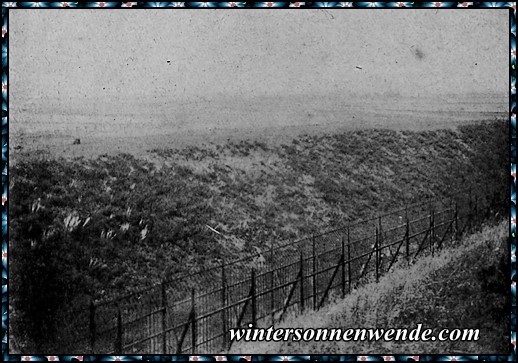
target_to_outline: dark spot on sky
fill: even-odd
[[[416,47],[413,50],[414,55],[420,60],[422,60],[425,56],[425,55],[422,50]]]
[[[475,65],[478,65],[478,63],[475,63]]]
[[[172,61],[168,60],[167,59],[167,63],[170,63]]]

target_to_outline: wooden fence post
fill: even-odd
[[[341,282],[342,298],[344,298],[346,293],[345,270],[345,238],[342,234],[341,241],[341,252],[342,250],[341,257]]]
[[[337,262],[333,269],[333,271],[332,276],[323,292],[318,308],[319,310],[323,305],[325,301],[325,300],[328,296],[331,289],[336,276],[342,264],[342,256],[340,256],[340,258]]]
[[[378,244],[378,249],[379,269],[379,275],[383,274],[383,262],[381,256],[383,248],[382,246],[385,241],[385,236],[383,235],[382,222],[382,217],[380,216],[378,217],[379,221]],[[390,252],[390,246],[388,249],[389,249]]]
[[[454,221],[455,216],[454,215],[455,213],[453,207],[453,197],[450,197],[449,206],[450,213],[449,214],[449,222],[450,222],[452,227],[451,232],[450,240],[451,240],[453,235]]]
[[[95,352],[95,345],[96,333],[95,312],[95,305],[93,299],[91,299],[90,302],[89,320],[90,336],[90,349],[91,353]]]
[[[162,317],[161,321],[162,329],[162,354],[167,354],[167,337],[166,339],[167,334],[166,329],[167,331],[167,323],[166,319],[167,309],[167,300],[166,287],[165,278],[162,282],[161,287],[161,294],[162,302],[161,300],[162,310]]]
[[[270,304],[271,318],[271,322],[272,326],[274,324],[275,316],[275,302],[274,285],[275,281],[274,276],[274,257],[273,246],[273,242],[272,242],[270,250],[270,272],[271,270],[270,279],[270,289],[272,290],[270,294]]]
[[[191,303],[192,315],[191,326],[192,354],[196,353],[195,352],[197,335],[196,323],[195,296],[195,290],[196,289],[192,288],[191,295]]]
[[[313,302],[313,310],[317,310],[317,296],[316,275],[317,277],[316,270],[317,266],[316,261],[317,256],[316,255],[316,239],[314,235],[312,237],[312,252],[313,256],[312,263],[312,285],[313,294],[312,298]]]
[[[348,259],[347,257],[348,271],[348,293],[350,294],[352,290],[352,278],[351,274],[352,270],[351,265],[351,255],[350,236],[350,225],[348,226],[347,239],[347,251]]]
[[[381,246],[382,245],[384,241],[382,240],[384,239],[382,233],[382,225],[381,216],[378,216],[378,223],[379,233],[379,246]]]
[[[222,261],[221,272],[221,276],[222,280],[221,284],[222,291],[221,295],[222,317],[222,342],[223,340],[222,348],[224,349],[226,348],[228,343],[227,340],[227,324],[226,307],[227,301],[226,297],[227,293],[226,288],[227,287],[225,271],[225,266],[224,261]]]
[[[252,303],[252,323],[254,327],[256,326],[257,318],[257,313],[256,308],[257,310],[256,291],[256,279],[255,270],[256,269],[252,268],[251,275],[251,287],[252,297],[251,295]]]
[[[303,312],[305,307],[304,290],[304,272],[303,257],[303,253],[301,250],[300,255],[300,303],[300,311]]]
[[[122,319],[120,306],[117,303],[117,331],[115,345],[115,354],[119,355],[122,354],[122,344],[123,346],[122,339]]]
[[[182,350],[183,344],[187,335],[189,326],[191,326],[191,342],[192,346],[191,348],[191,352],[194,353],[196,346],[196,333],[197,335],[196,326],[196,322],[195,299],[195,290],[196,289],[192,288],[191,293],[191,310],[187,322],[184,326],[183,330],[181,334],[180,339],[177,345],[177,349],[176,353],[177,355],[182,354]]]

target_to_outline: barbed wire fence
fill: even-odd
[[[399,263],[410,264],[423,255],[431,255],[459,239],[461,235],[477,226],[480,221],[490,216],[494,200],[485,194],[475,194],[470,187],[469,194],[459,193],[443,199],[430,199],[395,211],[345,225],[333,230],[281,245],[272,245],[268,251],[258,252],[206,269],[201,266],[198,271],[171,279],[137,292],[108,301],[91,303],[82,310],[70,311],[65,318],[67,328],[60,329],[61,348],[72,349],[77,352],[101,354],[195,354],[214,354],[228,351],[231,347],[228,332],[231,328],[272,325],[288,314],[297,314],[309,310],[317,310],[334,297],[344,297],[355,288],[367,282],[374,281]]]

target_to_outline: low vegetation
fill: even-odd
[[[235,343],[231,354],[409,354],[444,354],[448,355],[483,354],[508,354],[510,337],[509,316],[510,307],[509,282],[510,260],[509,256],[508,221],[496,225],[486,226],[479,232],[465,238],[457,245],[446,249],[434,257],[430,256],[422,258],[408,268],[404,263],[381,278],[379,282],[368,284],[354,291],[344,299],[338,300],[317,312],[313,312],[287,319],[275,328],[349,328],[412,329],[421,323],[424,329],[431,328],[437,334],[440,329],[479,329],[479,341],[452,341],[384,341],[278,342]]]
[[[103,300],[159,282],[163,278],[217,264],[223,259],[228,259],[259,251],[272,243],[300,238],[316,231],[395,208],[431,196],[445,196],[468,185],[482,185],[480,193],[491,196],[495,205],[505,206],[507,178],[507,130],[505,121],[483,123],[454,130],[422,131],[365,130],[333,135],[299,137],[288,145],[275,146],[253,141],[232,142],[222,145],[193,146],[180,150],[154,150],[152,159],[145,160],[129,155],[104,156],[94,159],[65,159],[33,154],[20,157],[10,170],[9,215],[10,319],[20,348],[38,350],[37,342],[49,337],[62,310],[85,306],[92,300]]]

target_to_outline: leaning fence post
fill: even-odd
[[[191,295],[191,313],[192,311],[191,318],[191,324],[192,330],[191,328],[192,351],[193,355],[195,353],[196,343],[196,339],[197,333],[196,324],[195,295],[195,290],[196,289],[192,288]]]
[[[165,278],[162,282],[161,287],[161,294],[162,302],[161,300],[162,310],[162,317],[161,321],[162,327],[162,354],[167,354],[167,345],[166,347],[167,342],[166,335],[167,335],[166,328],[167,330],[166,324],[167,302],[166,287]]]
[[[221,272],[222,283],[221,288],[222,293],[221,294],[222,319],[222,338],[223,342],[222,347],[224,350],[227,346],[227,328],[226,305],[226,294],[227,296],[226,287],[226,283],[225,266],[224,261],[222,261]]]
[[[453,202],[453,197],[450,197],[449,206],[449,221],[447,222],[450,222],[452,226],[452,228],[451,233],[453,237],[453,233],[454,215]],[[451,240],[451,237],[450,238]]]
[[[344,298],[346,293],[345,291],[346,287],[345,278],[345,238],[342,234],[341,243],[341,251],[342,249],[341,258],[341,282],[342,298]]]
[[[90,334],[90,349],[92,353],[95,351],[95,342],[96,334],[95,313],[95,305],[93,299],[91,299],[90,302],[89,320]]]
[[[120,305],[117,304],[117,334],[115,344],[115,354],[122,354],[122,317],[121,312]]]
[[[304,294],[304,272],[303,257],[303,253],[301,250],[300,255],[300,273],[299,271],[300,277],[300,308],[301,312],[303,312],[305,307]]]
[[[271,291],[270,296],[270,302],[271,320],[271,324],[273,325],[275,321],[275,305],[274,284],[274,255],[273,242],[271,243],[270,252],[270,287]]]
[[[352,272],[351,265],[351,257],[350,238],[350,225],[348,226],[347,235],[347,251],[348,259],[347,257],[348,271],[348,292],[350,295],[352,288],[352,281],[351,270]]]
[[[378,231],[379,235],[379,245],[380,247],[383,243],[384,237],[383,239],[382,232],[382,221],[381,216],[378,216],[379,232]]]
[[[251,296],[252,302],[252,322],[253,326],[256,326],[257,318],[257,313],[256,308],[257,310],[256,291],[256,279],[255,270],[256,269],[252,268],[251,275],[251,286],[252,298]]]
[[[312,283],[313,297],[312,295],[313,303],[313,309],[316,310],[317,308],[317,296],[316,275],[316,260],[317,256],[316,255],[316,239],[314,235],[312,237],[312,252],[313,256],[312,263]]]

